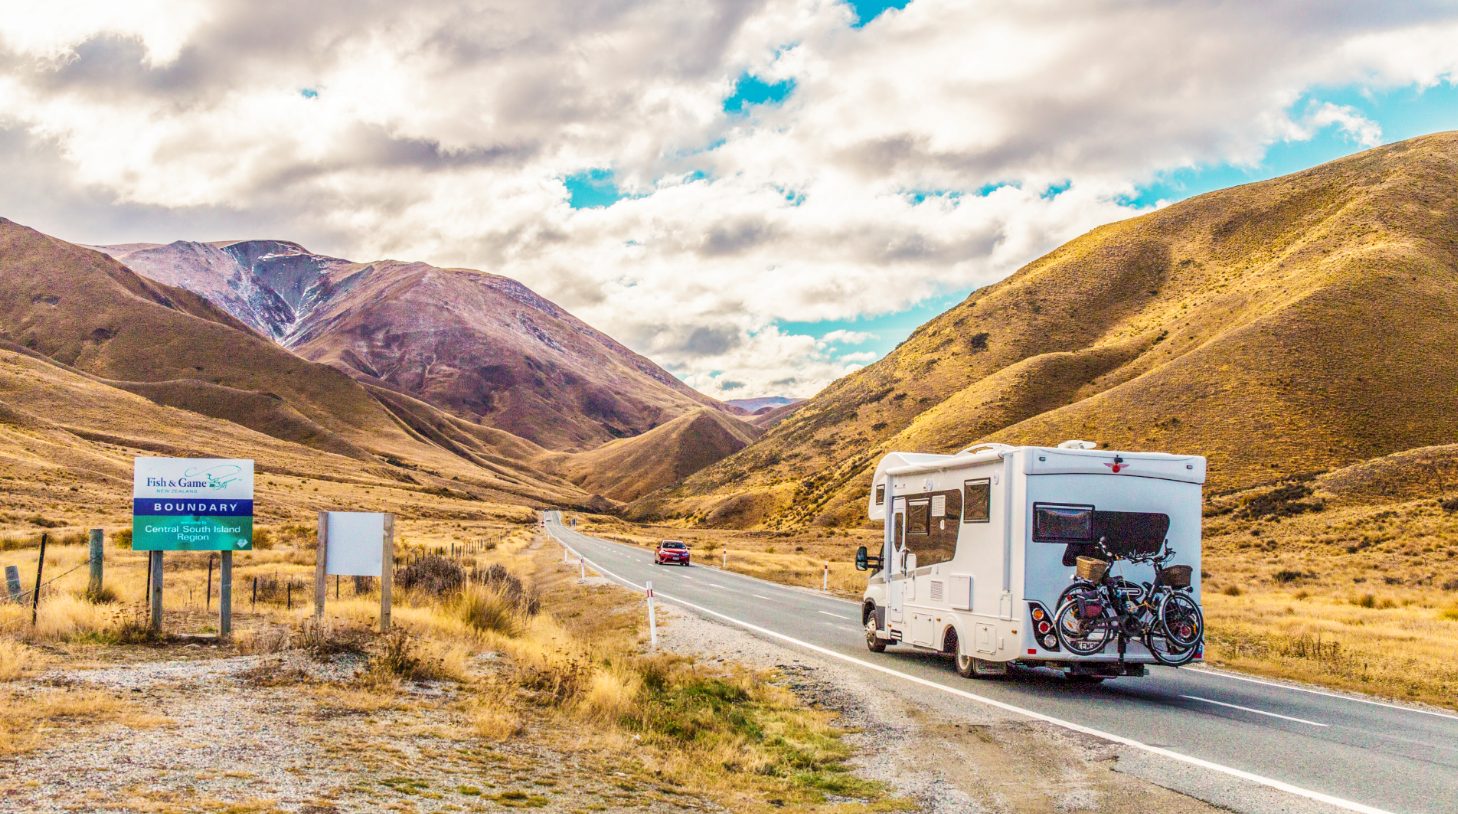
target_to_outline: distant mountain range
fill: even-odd
[[[1108,448],[1196,453],[1210,458],[1211,491],[1230,490],[1347,465],[1458,439],[1458,245],[1458,133],[1443,133],[1385,146],[1289,176],[1205,194],[1135,218],[1101,227],[1036,260],[927,323],[885,358],[834,382],[740,452],[630,506],[631,517],[696,517],[711,525],[770,528],[860,523],[874,463],[888,450],[950,453],[980,442],[1051,444],[1078,437]]]
[[[552,450],[583,451],[614,439],[638,435],[699,407],[726,410],[720,403],[689,388],[666,371],[513,280],[485,272],[392,261],[360,263],[310,253],[299,244],[281,241],[250,240],[209,243],[136,244],[96,247],[149,279],[193,291],[302,358],[327,364],[362,382],[418,398],[468,421],[506,431]]]
[[[802,402],[806,399],[774,396],[746,399],[738,399],[726,400],[724,403],[732,407],[738,408],[752,414],[756,414],[773,409]]]

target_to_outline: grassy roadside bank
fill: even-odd
[[[806,708],[775,674],[724,663],[704,665],[670,654],[645,651],[642,606],[633,595],[605,586],[580,585],[556,546],[541,546],[530,527],[502,527],[495,547],[479,557],[431,560],[398,583],[394,636],[371,634],[379,599],[369,589],[354,597],[352,580],[331,592],[325,624],[312,624],[312,588],[288,609],[287,598],[272,594],[253,608],[247,591],[237,590],[234,644],[214,649],[179,640],[151,641],[136,623],[144,581],[141,554],[108,551],[107,582],[117,600],[94,605],[85,598],[85,569],[66,577],[42,598],[40,624],[30,629],[28,608],[0,608],[0,719],[16,724],[0,727],[0,760],[18,760],[63,738],[162,736],[176,723],[126,695],[63,681],[41,689],[26,681],[44,672],[250,655],[265,661],[246,675],[260,698],[280,693],[302,705],[304,719],[321,721],[300,733],[308,742],[323,741],[327,720],[356,720],[360,732],[348,736],[386,756],[362,768],[373,780],[360,782],[360,799],[405,810],[489,810],[496,806],[599,810],[631,805],[690,811],[709,803],[737,811],[801,810],[846,812],[901,809],[883,788],[848,772],[850,754],[831,713]],[[169,630],[202,632],[212,619],[204,608],[206,556],[168,558]],[[312,553],[302,540],[251,554],[239,573],[240,586],[258,573],[313,579]],[[479,758],[443,777],[439,767],[399,757],[414,748],[399,738],[425,733]],[[84,560],[84,546],[49,548],[47,568],[59,573]],[[519,755],[530,746],[561,765],[528,765]],[[232,801],[250,810],[269,810],[261,793]],[[2,554],[8,560],[34,558],[34,550],[17,549]],[[179,600],[192,588],[197,608]],[[346,677],[319,678],[345,669]]]

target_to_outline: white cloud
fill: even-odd
[[[852,331],[844,329],[838,329],[829,332],[820,337],[817,346],[823,348],[833,344],[846,344],[851,345],[860,344],[873,339],[880,339],[878,335],[867,332]]]
[[[483,268],[516,277],[711,393],[806,395],[870,357],[830,355],[830,345],[864,342],[850,331],[814,337],[786,335],[774,325],[879,314],[999,279],[1030,259],[1095,226],[1134,213],[1120,201],[1160,171],[1218,163],[1257,163],[1268,145],[1337,126],[1360,146],[1379,143],[1382,130],[1357,110],[1319,101],[1319,88],[1356,83],[1382,87],[1451,81],[1458,66],[1458,13],[1450,6],[1278,2],[1202,3],[920,0],[854,30],[848,6],[827,0],[638,0],[592,6],[564,0],[390,3],[210,0],[153,3],[0,3],[0,168],[12,182],[0,190],[2,214],[71,240],[99,241],[281,237],[354,259],[393,257]],[[606,167],[637,197],[595,210],[570,210],[563,176]],[[728,117],[721,101],[743,72],[796,85],[786,103]]]

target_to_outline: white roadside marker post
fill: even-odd
[[[822,591],[824,592],[828,592],[828,584],[829,564],[827,560],[824,565],[824,569]]]
[[[646,594],[650,632],[650,638],[651,648],[656,650],[657,645],[656,622],[652,581],[646,581]]]
[[[579,554],[579,565],[580,573],[579,584],[585,584],[586,581],[585,576],[585,561],[581,554]]]
[[[727,545],[723,552],[723,562],[721,567],[727,569]]]

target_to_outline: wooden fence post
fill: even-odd
[[[215,555],[210,552],[208,562],[208,569],[206,593],[205,606],[205,611],[210,611],[213,581],[213,576]]]
[[[48,536],[46,533],[42,533],[40,542],[39,555],[35,588],[32,599],[32,627],[36,627],[38,612],[38,605],[42,584],[42,580]]]
[[[14,602],[18,603],[22,603],[22,595],[19,571],[17,566],[6,566],[5,571],[7,587],[10,599]]]
[[[320,510],[318,517],[317,545],[315,579],[315,610],[314,615],[316,620],[322,619],[327,591],[326,574],[327,541],[328,535],[328,513]]]
[[[88,595],[94,600],[100,597],[103,587],[103,555],[104,529],[90,529],[89,536],[90,576],[88,586]]]
[[[380,621],[382,634],[390,630],[394,563],[394,514],[384,514],[384,541],[381,562],[381,612]]]
[[[220,600],[219,637],[225,639],[231,637],[232,619],[232,590],[233,550],[223,550],[220,555],[220,584],[219,588]]]

